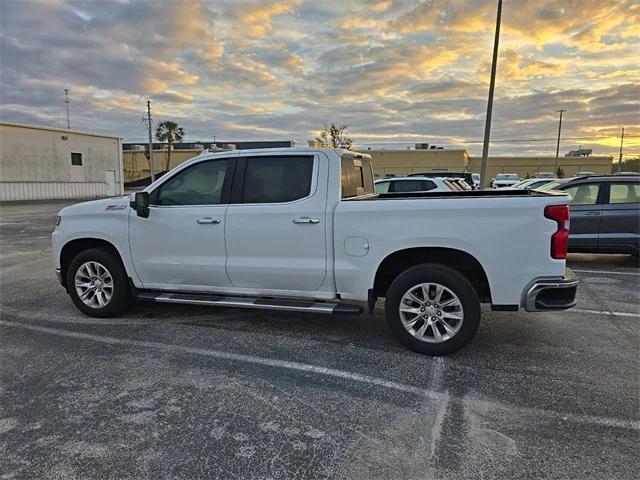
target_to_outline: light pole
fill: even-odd
[[[620,146],[619,156],[618,169],[618,173],[622,172],[622,165],[623,149],[624,131],[624,127],[622,127],[621,139]]]
[[[559,165],[558,166],[559,158],[559,152],[561,133],[562,122],[563,112],[567,111],[564,109],[561,109],[557,111],[560,113],[559,122],[556,153],[555,159],[555,168],[556,172],[557,172]]]
[[[485,125],[482,159],[480,177],[480,189],[485,189],[486,181],[486,175],[488,159],[488,154],[491,123],[493,100],[494,94],[497,63],[500,29],[502,4],[502,0],[498,0],[496,23],[494,43],[490,83],[488,101]]]
[[[149,152],[150,172],[151,178],[151,182],[155,182],[155,171],[153,153],[152,127],[151,113],[150,108],[150,102],[148,99],[147,104],[147,118],[148,132]]]
[[[64,90],[65,94],[66,113],[67,125],[67,129],[70,129],[70,125],[69,108],[69,101],[68,96],[69,90],[65,88]]]

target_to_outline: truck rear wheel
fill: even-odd
[[[131,296],[126,273],[119,259],[110,251],[100,248],[96,248],[83,251],[73,258],[66,273],[66,286],[72,300],[79,310],[90,316],[104,318],[118,315],[128,307],[131,301]]]
[[[455,352],[471,341],[478,329],[481,314],[479,297],[474,288],[466,278],[454,269],[438,264],[422,264],[407,270],[398,276],[391,285],[386,296],[385,311],[388,324],[396,338],[413,350],[420,353],[437,356]]]

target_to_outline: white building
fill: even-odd
[[[21,200],[99,198],[124,194],[122,156],[122,143],[120,138],[63,129],[12,123],[0,122],[0,201]]]

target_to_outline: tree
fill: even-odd
[[[640,155],[634,155],[625,159],[622,164],[621,171],[640,172]],[[615,166],[614,169],[615,171]]]
[[[337,125],[333,122],[329,125],[325,124],[323,129],[315,140],[325,147],[342,148],[349,149],[353,146],[353,139],[348,136],[346,131],[348,127],[347,125]]]
[[[157,140],[161,142],[166,142],[168,145],[168,152],[165,164],[165,170],[169,170],[171,161],[171,152],[172,144],[183,140],[185,133],[182,127],[179,127],[177,123],[170,121],[165,121],[158,124],[155,134]]]
[[[555,172],[557,176],[557,178],[563,178],[565,174],[565,170],[560,167],[559,166]]]

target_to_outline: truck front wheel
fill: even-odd
[[[126,273],[119,259],[110,251],[100,248],[93,248],[81,252],[71,261],[66,273],[66,285],[72,300],[79,310],[92,317],[109,317],[116,316],[127,308],[131,301],[131,296]]]
[[[481,314],[479,297],[475,289],[465,277],[455,270],[440,264],[422,264],[407,270],[398,276],[391,285],[386,296],[385,311],[389,326],[396,338],[416,352],[431,355],[444,355],[457,351],[471,341],[478,328]]]

